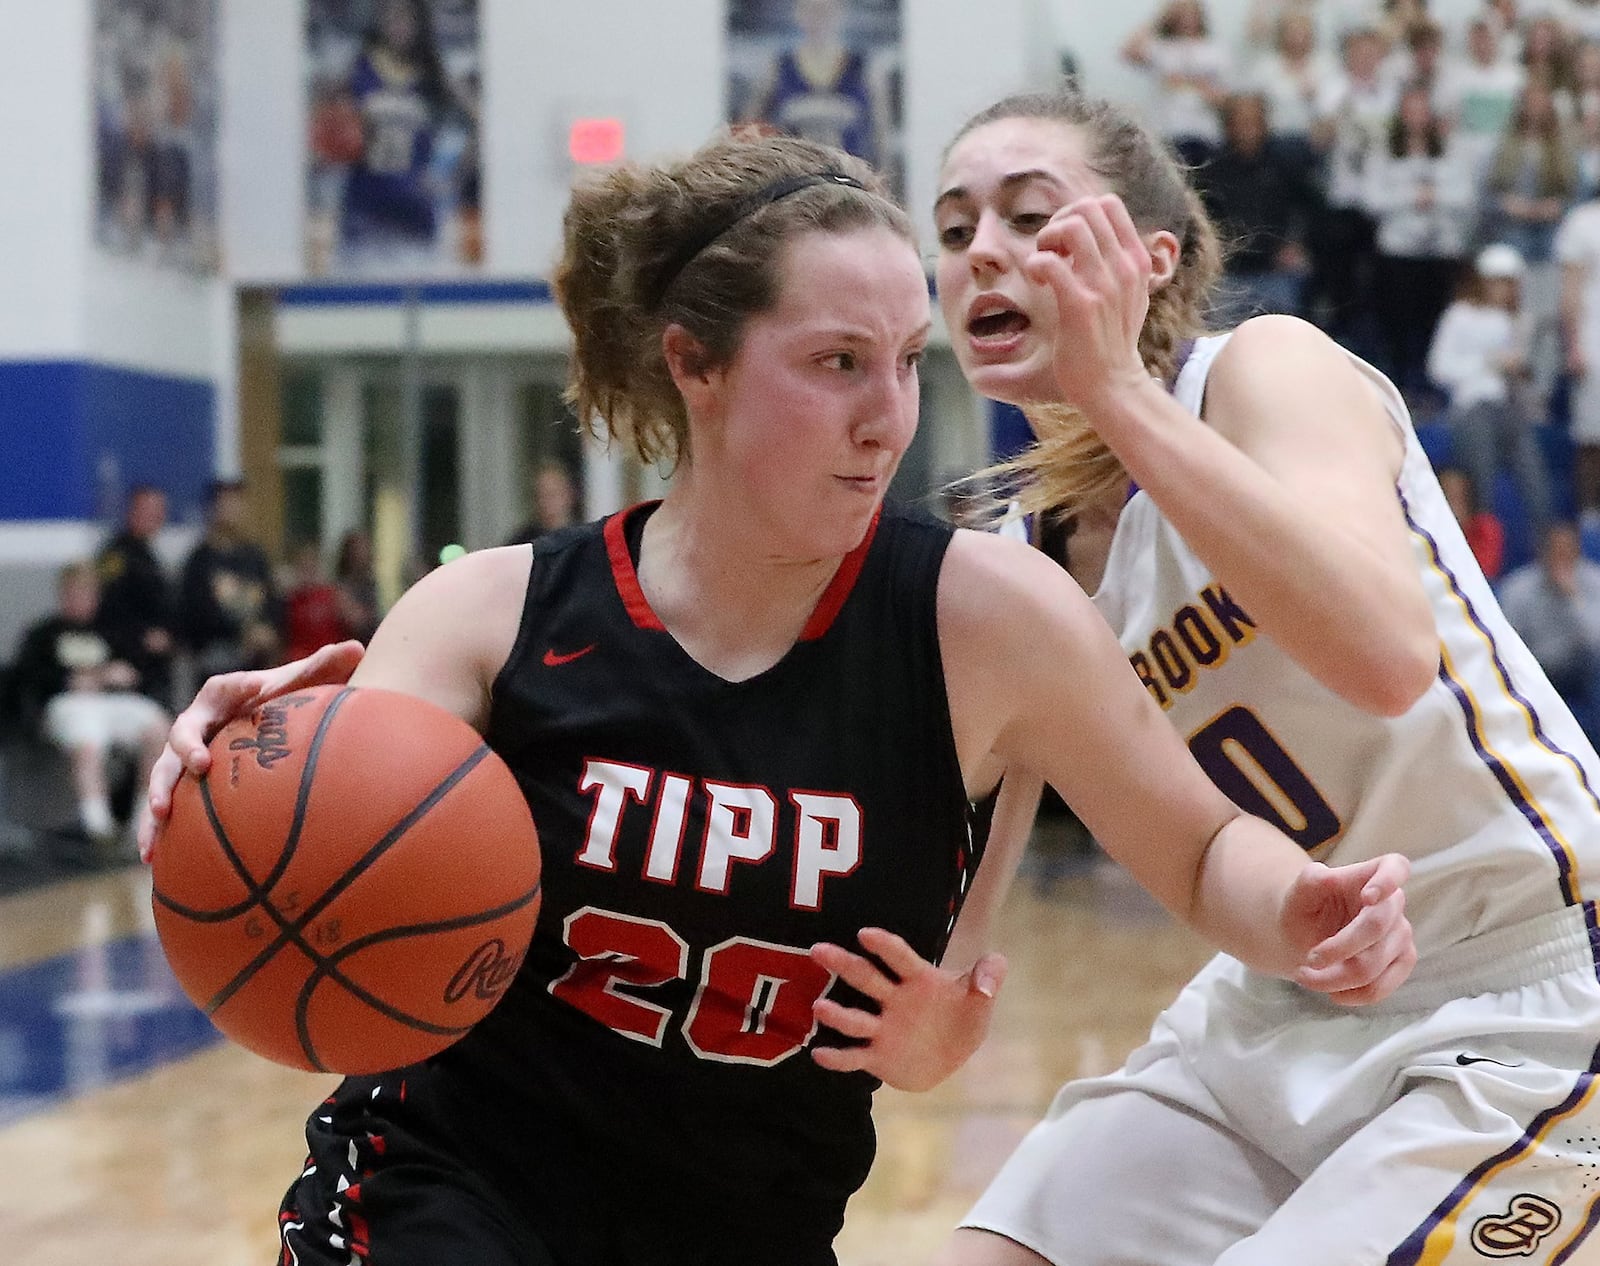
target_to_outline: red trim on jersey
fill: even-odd
[[[626,520],[644,505],[657,503],[640,503],[609,517],[604,526],[604,537],[616,585],[628,614],[637,627],[645,630],[666,631],[665,627],[652,610],[641,588],[625,535]]]
[[[879,523],[881,511],[875,513],[861,542],[844,558],[799,636],[801,641],[816,640],[824,635],[837,617],[850,594],[862,568]]]
[[[627,519],[644,506],[660,502],[641,502],[606,519],[603,532],[615,583],[626,610],[636,627],[646,630],[667,631],[644,595],[628,546],[625,531]],[[858,578],[879,523],[881,511],[875,513],[861,542],[844,557],[801,632],[800,641],[816,640],[826,634],[848,598]]]

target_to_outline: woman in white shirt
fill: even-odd
[[[1454,462],[1464,469],[1487,502],[1498,470],[1507,468],[1516,481],[1527,514],[1537,534],[1549,518],[1549,478],[1522,397],[1527,374],[1527,322],[1520,308],[1520,285],[1525,266],[1517,250],[1498,242],[1480,251],[1454,302],[1444,312],[1435,331],[1427,362],[1429,376],[1449,393],[1449,422]]]
[[[1269,132],[1278,146],[1310,167],[1313,161],[1312,134],[1324,88],[1336,71],[1333,61],[1317,47],[1317,34],[1312,13],[1304,7],[1286,9],[1278,19],[1273,49],[1258,59],[1250,76],[1251,87],[1267,100]]]
[[[1203,165],[1223,139],[1219,109],[1227,90],[1228,59],[1222,44],[1211,35],[1203,0],[1171,0],[1155,21],[1138,27],[1123,46],[1122,57],[1130,64],[1156,76],[1158,86],[1152,110],[1157,133],[1168,142],[1190,167]]]
[[[1477,196],[1470,165],[1447,144],[1447,131],[1425,87],[1413,86],[1402,92],[1391,126],[1387,144],[1368,169],[1368,202],[1377,220],[1378,292],[1384,299],[1376,308],[1389,377],[1405,392],[1414,392],[1426,386],[1424,365],[1434,326],[1448,302],[1460,260],[1466,252]]]

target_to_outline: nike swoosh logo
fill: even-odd
[[[1524,1066],[1520,1063],[1508,1063],[1485,1057],[1471,1056],[1463,1053],[1456,1056],[1455,1062],[1463,1067],[1481,1063],[1486,1063],[1508,1068],[1519,1068]]]
[[[574,661],[596,649],[598,644],[593,643],[574,652],[559,654],[552,648],[548,649],[543,658],[543,663],[547,666],[554,667],[563,665]]]

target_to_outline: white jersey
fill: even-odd
[[[1376,370],[1351,357],[1381,393],[1406,449],[1397,488],[1411,529],[1413,553],[1440,631],[1439,675],[1421,699],[1398,719],[1370,715],[1323,686],[1272,642],[1193,551],[1146,493],[1136,491],[1121,514],[1095,604],[1112,625],[1137,672],[1213,780],[1240,806],[1278,824],[1317,858],[1341,865],[1398,850],[1413,862],[1407,905],[1426,977],[1431,957],[1464,940],[1562,910],[1597,938],[1593,900],[1600,887],[1600,760],[1520,639],[1505,620],[1444,498],[1397,392]],[[1174,385],[1175,398],[1198,415],[1210,367],[1229,336],[1200,339]]]

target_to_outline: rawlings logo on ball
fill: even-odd
[[[270,770],[274,763],[292,754],[292,749],[288,744],[288,710],[311,701],[311,695],[295,695],[272,701],[259,708],[254,715],[255,732],[253,737],[234,738],[228,746],[231,751],[255,750],[257,763],[261,768]]]
[[[450,1003],[460,1002],[470,991],[485,1000],[497,998],[503,993],[517,973],[522,961],[522,955],[507,955],[504,943],[497,937],[477,947],[450,981],[445,991],[445,1000]]]

